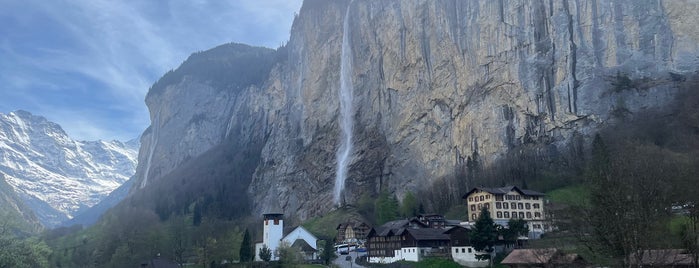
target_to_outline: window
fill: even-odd
[[[486,195],[485,198],[486,199],[490,199],[490,195]]]
[[[265,225],[268,225],[268,220],[267,219],[264,221]]]
[[[517,205],[518,209],[522,210],[523,208],[524,210],[523,203],[518,203]]]
[[[512,218],[515,219],[517,218],[517,212],[512,212]]]
[[[502,218],[502,212],[501,211],[497,211],[496,213],[497,217],[496,215],[497,218]]]
[[[532,197],[533,200],[539,200],[539,197],[537,196]]]
[[[503,201],[503,196],[501,195],[496,195],[495,198],[496,201]]]
[[[455,253],[458,253],[458,248],[455,248]]]
[[[516,200],[521,200],[521,196],[519,195],[517,195],[516,198]]]
[[[470,209],[472,212],[475,211],[476,211],[476,205],[472,205],[471,204]]]
[[[279,225],[279,219],[274,219],[274,225]]]
[[[484,201],[484,196],[480,196],[480,201]]]
[[[530,219],[532,218],[532,213],[530,212],[526,212],[526,216],[529,220]]]
[[[473,202],[473,197],[469,197],[468,200],[469,202]]]
[[[500,202],[496,202],[496,209],[501,209],[502,207],[502,203]]]
[[[505,211],[504,214],[504,218],[509,218],[510,216],[509,212]]]
[[[511,202],[510,205],[512,209],[517,209],[517,203],[515,202]]]
[[[460,249],[462,250],[462,253],[465,253],[465,248]]]
[[[482,204],[478,204],[477,206],[478,210],[481,210],[482,206]]]
[[[472,220],[475,220],[476,219],[476,215],[474,212],[471,216]]]
[[[504,202],[503,205],[503,209],[509,209],[509,204],[506,202]]]
[[[524,216],[524,212],[519,212],[519,218],[522,218],[523,220]]]
[[[533,206],[534,209],[539,209],[540,207],[541,206],[537,203],[534,203]]]
[[[524,196],[524,198],[523,196],[524,200],[528,200],[531,198],[528,196]]]
[[[490,203],[485,203],[484,206],[486,209],[490,209],[489,204]]]
[[[535,212],[534,214],[535,218],[540,218],[541,216],[540,212]]]
[[[531,208],[530,203],[525,203],[525,207],[527,210]]]
[[[468,253],[472,253],[472,248],[468,248]]]

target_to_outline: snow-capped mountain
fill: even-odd
[[[53,227],[94,205],[134,175],[137,161],[139,143],[136,139],[125,143],[118,141],[77,141],[70,138],[59,125],[39,116],[21,110],[6,114],[0,113],[0,172],[4,174],[8,183],[13,186],[18,194],[36,214],[44,226]]]

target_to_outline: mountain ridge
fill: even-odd
[[[118,141],[78,141],[71,139],[61,127],[43,117],[34,115],[27,111],[20,110],[6,114],[0,113],[0,171],[22,199],[36,214],[44,226],[53,227],[70,218],[79,211],[95,204],[132,176],[136,165],[136,144],[132,141],[125,143]]]

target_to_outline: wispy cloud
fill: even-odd
[[[126,139],[136,137],[147,125],[149,116],[143,100],[149,86],[168,70],[176,68],[190,53],[207,49],[223,43],[238,42],[270,47],[275,47],[286,41],[294,14],[300,8],[301,0],[187,1],[160,1],[58,0],[54,1],[26,0],[21,2],[0,0],[0,31],[0,90],[4,98],[0,98],[0,111],[7,112],[17,109],[25,109],[60,123],[68,133],[81,139]]]

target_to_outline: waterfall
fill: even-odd
[[[140,186],[141,189],[145,187],[147,184],[152,159],[158,142],[158,138],[160,121],[160,111],[159,109],[154,121],[152,127],[149,152],[146,163],[145,171],[144,172],[144,176]]]
[[[341,197],[344,189],[352,148],[352,140],[353,124],[352,120],[353,110],[352,104],[353,98],[353,87],[351,79],[352,71],[352,57],[349,36],[349,17],[351,1],[345,15],[343,25],[343,33],[341,53],[340,82],[339,98],[340,104],[340,124],[341,136],[340,145],[336,154],[337,162],[336,175],[333,200],[336,205],[340,205],[341,201]]]

